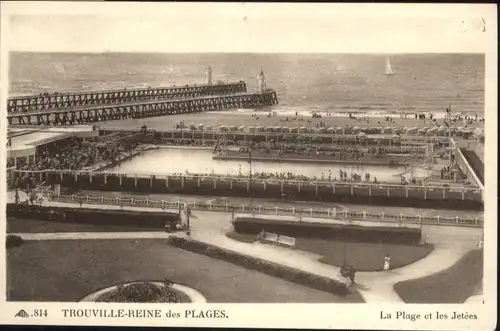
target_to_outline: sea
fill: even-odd
[[[454,113],[484,115],[485,57],[478,54],[409,54],[403,55],[317,54],[253,54],[221,53],[173,54],[113,53],[94,54],[76,53],[38,53],[12,52],[10,57],[9,74],[9,92],[11,96],[40,93],[121,89],[139,87],[153,87],[205,83],[206,67],[211,65],[213,72],[213,80],[226,82],[244,80],[250,92],[257,90],[257,76],[262,69],[265,75],[267,86],[275,90],[280,103],[272,110],[284,115],[294,114],[309,115],[313,112],[328,113],[332,116],[351,113],[372,116],[397,116],[401,113],[434,113],[437,118],[450,104]],[[394,75],[386,75],[386,62],[389,58]],[[248,110],[233,110],[243,112]]]

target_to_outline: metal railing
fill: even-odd
[[[204,211],[250,213],[255,214],[280,215],[303,217],[301,216],[336,220],[349,221],[383,222],[405,224],[466,226],[473,227],[483,227],[484,220],[477,218],[450,217],[417,215],[412,216],[403,214],[378,213],[363,211],[356,211],[338,210],[335,208],[301,208],[257,205],[251,206],[239,204],[200,202],[169,201],[163,200],[142,199],[132,198],[83,196],[69,195],[51,195],[48,200],[66,203],[105,205],[169,209],[177,209],[186,205],[192,210]]]

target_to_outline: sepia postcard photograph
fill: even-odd
[[[0,200],[2,250],[0,303],[2,324],[304,328],[490,330],[496,325],[497,221],[497,34],[496,7],[488,5],[337,4],[1,2],[1,139]]]

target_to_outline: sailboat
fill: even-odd
[[[385,74],[390,76],[394,75],[394,72],[390,62],[390,60],[387,56],[386,61],[386,67]]]

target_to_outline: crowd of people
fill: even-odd
[[[74,137],[72,137],[65,140],[46,145],[43,150],[39,151],[33,163],[18,164],[18,170],[25,170],[36,171],[49,169],[62,170],[80,170],[102,163],[106,164],[116,161],[122,153],[131,152],[138,144],[120,144],[112,141],[102,142],[89,141]]]
[[[354,160],[358,161],[364,157],[375,157],[379,158],[387,156],[389,154],[394,154],[404,156],[410,155],[413,158],[425,158],[425,152],[417,148],[413,148],[387,147],[389,146],[379,147],[375,146],[371,147],[366,147],[355,144],[332,145],[320,144],[281,143],[271,142],[250,143],[250,147],[242,146],[239,149],[240,154],[248,153],[249,148],[253,151],[258,151],[264,154],[271,154],[278,157],[283,157],[287,154],[337,157],[341,160]]]

